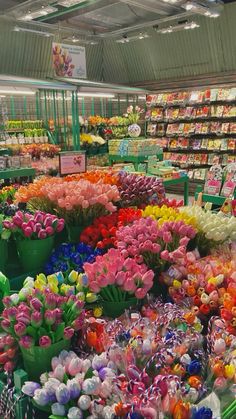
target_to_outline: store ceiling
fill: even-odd
[[[64,29],[71,32],[70,36],[77,34],[84,34],[88,39],[113,38],[125,37],[133,33],[141,33],[152,27],[171,23],[171,21],[180,21],[191,17],[195,14],[204,14],[204,8],[214,10],[223,10],[223,4],[218,0],[200,0],[194,1],[194,4],[200,4],[200,9],[186,9],[187,0],[95,0],[60,0],[48,2],[44,0],[30,0],[26,1],[18,0],[0,0],[0,13],[11,19],[16,20],[19,26],[37,24],[39,26],[43,24],[55,31],[63,31]]]

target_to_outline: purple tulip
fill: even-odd
[[[50,346],[51,344],[51,340],[49,336],[42,336],[39,340],[39,346],[46,348]]]
[[[45,406],[49,404],[50,400],[49,396],[46,390],[42,389],[37,389],[34,394],[34,400],[37,404],[41,406]]]
[[[43,216],[41,212],[39,211],[37,211],[34,216],[34,219],[35,223],[42,223],[43,221]]]
[[[7,296],[3,298],[2,301],[5,307],[10,307],[14,304],[13,303],[11,299],[10,296]]]
[[[14,325],[14,330],[17,336],[19,337],[23,336],[26,332],[26,326],[23,322],[19,322]]]
[[[22,392],[28,396],[31,397],[35,396],[34,395],[35,391],[41,387],[40,384],[36,383],[37,382],[26,381],[23,386],[22,388]]]
[[[64,338],[69,340],[70,339],[71,339],[74,334],[74,329],[69,326],[65,328],[64,331]]]
[[[37,298],[32,298],[30,302],[30,305],[32,309],[39,311],[42,309],[43,305],[41,301]]]
[[[66,385],[64,384],[60,384],[56,391],[56,397],[58,402],[64,405],[68,403],[70,399],[70,393]]]
[[[34,340],[31,336],[27,335],[23,336],[22,336],[19,341],[19,345],[26,349],[27,349],[31,348],[34,344]]]
[[[8,316],[5,316],[5,309],[4,312],[4,316],[7,317],[12,321],[15,320],[18,312],[17,308],[14,305],[13,307],[9,307],[6,312],[6,315]]]
[[[43,321],[43,319],[42,314],[38,311],[36,311],[32,313],[31,318],[31,323],[33,327],[38,328],[42,325]]]
[[[72,379],[67,381],[67,388],[70,394],[70,399],[75,399],[79,397],[81,390],[80,386],[77,380],[76,379]]]
[[[27,305],[25,305],[27,304],[23,302],[21,303],[20,303],[18,307],[18,311],[19,313],[23,313],[27,316],[30,316],[31,314],[31,308]]]
[[[44,226],[47,227],[52,226],[53,218],[49,215],[47,215],[44,220]]]
[[[64,405],[63,405],[59,403],[54,403],[53,405],[52,403],[51,410],[53,415],[56,416],[66,416],[66,411]]]
[[[56,320],[56,312],[53,310],[46,310],[44,315],[45,323],[50,326],[54,324]]]
[[[84,322],[83,318],[82,317],[80,318],[75,319],[72,323],[72,326],[75,331],[78,331],[82,329]]]

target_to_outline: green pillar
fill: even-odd
[[[94,97],[92,97],[91,104],[91,115],[94,116],[95,112]]]
[[[63,128],[64,142],[66,146],[67,150],[68,148],[67,134],[66,123],[66,117],[65,100],[65,92],[63,91],[61,91],[62,97],[62,104],[63,120]]]
[[[11,95],[10,100],[11,115],[11,119],[14,119],[12,120],[16,119],[15,108],[15,104],[13,95],[12,97]]]

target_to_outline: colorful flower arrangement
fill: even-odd
[[[28,239],[32,240],[41,239],[45,239],[48,237],[60,232],[64,229],[64,219],[58,218],[54,215],[40,211],[37,211],[33,214],[27,212],[17,211],[13,217],[7,220],[3,221],[3,227],[11,233],[16,238]]]
[[[55,273],[59,271],[66,272],[74,270],[80,273],[83,272],[83,266],[85,262],[93,263],[96,257],[102,253],[99,249],[95,250],[89,245],[81,242],[77,244],[65,243],[62,244],[53,251],[45,267],[45,272],[47,275]]]
[[[174,221],[166,222],[159,226],[156,221],[149,217],[137,220],[130,226],[121,227],[116,233],[117,239],[117,246],[124,257],[133,257],[139,263],[145,263],[148,267],[156,272],[160,272],[166,269],[169,264],[183,259],[185,257],[187,250],[187,246],[190,240],[195,237],[196,231],[192,226],[186,224],[182,221]]]
[[[21,154],[30,154],[33,159],[39,159],[42,157],[52,158],[59,154],[61,150],[61,148],[54,144],[45,143],[47,144],[36,144],[24,145],[21,150]]]
[[[136,106],[130,105],[127,109],[126,113],[124,115],[125,118],[127,118],[129,124],[136,124],[139,122],[141,114],[144,113],[144,109],[143,109],[138,106]]]
[[[133,208],[124,208],[126,209],[121,209],[112,214],[97,218],[91,225],[83,230],[80,237],[81,241],[88,244],[93,247],[97,247],[100,249],[106,249],[110,247],[114,247],[116,240],[116,232],[119,227],[125,225],[132,223],[135,220],[141,217],[141,210],[137,210]]]
[[[0,336],[0,371],[4,371],[8,373],[11,373],[15,368],[17,364],[18,358],[18,349],[16,340],[10,335],[4,334]]]
[[[133,259],[124,257],[118,249],[109,249],[106,255],[98,256],[93,264],[87,263],[84,264],[84,270],[88,280],[88,285],[91,290],[92,291],[100,294],[105,301],[124,301],[134,296],[139,299],[143,299],[151,288],[153,284],[154,273],[143,264],[139,264]]]
[[[9,186],[5,186],[1,189],[0,190],[0,204],[4,203],[11,204],[12,204],[14,200],[15,194],[18,188],[18,185],[14,185]]]
[[[182,221],[186,224],[189,224],[196,228],[196,220],[194,216],[189,216],[183,212],[180,212],[178,208],[169,207],[165,204],[161,206],[153,206],[149,205],[145,207],[145,208],[142,212],[142,216],[145,217],[150,217],[158,221],[159,226],[160,225],[167,221],[171,222],[173,221],[177,222],[178,221]]]
[[[127,207],[131,206],[144,207],[149,204],[154,204],[160,202],[165,196],[165,192],[162,180],[152,177],[142,176],[134,174],[130,174],[126,172],[120,173],[119,181],[120,181],[118,186],[121,199],[121,203],[122,207]]]
[[[52,344],[60,341],[64,339],[71,339],[75,332],[83,327],[83,310],[84,302],[80,299],[78,295],[61,296],[51,292],[47,289],[40,290],[33,288],[33,280],[29,279],[20,295],[14,294],[3,299],[4,309],[2,315],[1,325],[2,329],[15,339],[21,347],[28,349],[34,346],[38,346],[46,348]]]

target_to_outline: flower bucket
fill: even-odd
[[[103,307],[103,311],[105,315],[112,318],[116,318],[122,315],[125,311],[125,310],[136,306],[138,301],[136,298],[131,298],[131,299],[124,301],[117,302],[111,301],[107,301],[103,300],[101,303]]]
[[[16,242],[17,250],[20,262],[25,272],[36,271],[40,271],[43,267],[47,261],[53,249],[54,245],[54,236],[50,236],[45,239],[33,240],[17,240]]]
[[[20,347],[22,355],[23,360],[24,368],[28,375],[30,380],[34,380],[37,381],[42,373],[51,371],[51,361],[54,356],[58,356],[62,350],[67,350],[70,348],[71,340],[62,340],[46,348],[35,346],[29,349],[27,349]]]
[[[5,240],[0,240],[0,272],[1,272],[5,273],[5,271],[7,263],[8,255],[8,242]]]
[[[80,240],[80,236],[85,227],[84,225],[67,225],[67,229],[69,242],[74,243],[78,243]]]

